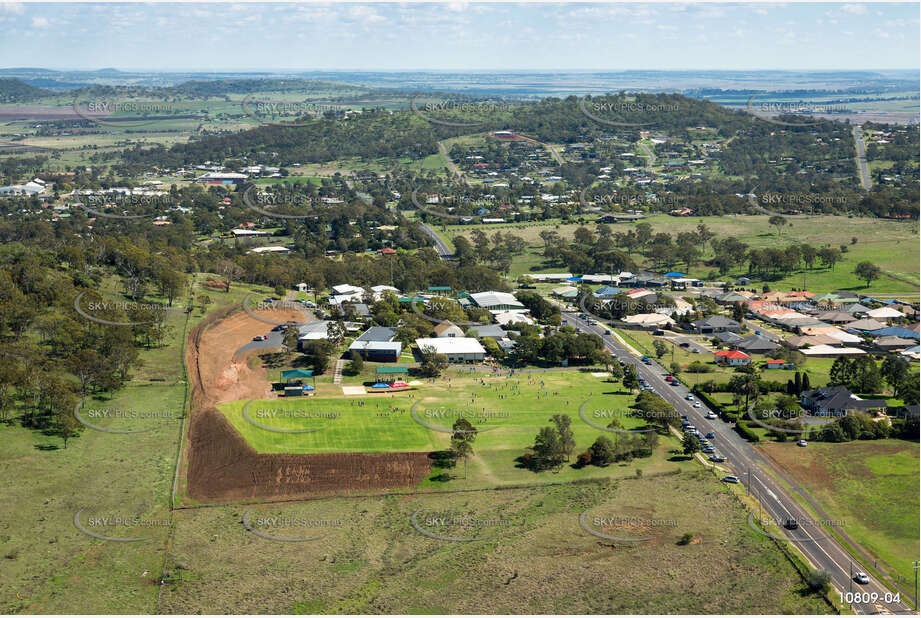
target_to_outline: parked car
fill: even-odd
[[[795,519],[791,518],[786,520],[784,527],[790,530],[793,530],[798,529],[799,526],[797,521]]]
[[[715,437],[715,436],[714,432],[710,431],[712,432],[708,432],[705,437],[708,439],[714,439]]]
[[[691,348],[690,352],[694,354],[698,354],[701,352],[696,348]]]
[[[252,338],[253,341],[264,341],[268,339],[268,335],[258,335]]]
[[[713,420],[718,418],[716,414],[712,412],[708,412],[705,418],[709,420]]]
[[[732,475],[726,475],[728,476],[724,476],[721,480],[723,482],[736,484],[740,483],[740,479],[736,476]]]
[[[689,343],[685,341],[680,343],[679,342],[679,346],[683,348],[685,348],[689,347]]]
[[[869,578],[867,574],[863,572],[858,572],[854,574],[854,581],[860,584],[865,585],[869,583]]]
[[[727,461],[727,457],[715,454],[711,456],[707,459],[714,462],[721,463]]]
[[[694,402],[693,404],[693,408],[701,408],[701,403],[699,402]]]
[[[694,398],[693,394],[688,393],[685,397],[686,400],[690,401],[694,401],[695,398]]]
[[[807,442],[805,439],[801,439],[797,442],[797,446],[801,447],[805,447],[807,446]]]

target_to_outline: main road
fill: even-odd
[[[448,246],[429,225],[420,222],[420,225],[423,230],[433,241],[437,252],[442,259],[447,259],[452,256],[452,252]]]
[[[861,183],[864,189],[869,191],[871,187],[871,183],[866,156],[866,149],[862,134],[862,125],[855,125],[853,129],[853,134],[856,147],[856,159]]]
[[[842,593],[853,592],[876,594],[877,602],[851,604],[855,611],[864,614],[887,613],[915,613],[905,602],[885,602],[886,595],[894,596],[888,589],[873,579],[866,585],[859,585],[852,580],[852,573],[863,570],[835,539],[827,535],[822,525],[806,523],[816,521],[794,498],[792,488],[785,487],[768,472],[771,466],[749,443],[731,429],[728,423],[704,418],[710,411],[702,403],[700,408],[693,407],[693,403],[685,398],[691,392],[683,385],[672,386],[663,379],[669,373],[652,360],[650,365],[641,362],[599,325],[590,324],[576,313],[566,312],[562,315],[567,323],[581,331],[600,335],[607,349],[621,359],[636,366],[638,376],[644,378],[657,394],[674,406],[678,413],[687,416],[689,421],[702,433],[713,432],[716,437],[711,441],[719,453],[727,457],[728,461],[719,465],[730,470],[761,504],[766,518],[782,524],[791,518],[803,523],[797,530],[789,531],[781,526],[776,529],[786,537],[786,541],[796,546],[814,567],[828,572],[834,587]],[[757,522],[751,519],[740,524],[757,527]]]

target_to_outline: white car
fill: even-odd
[[[700,402],[696,402],[693,404],[693,408],[701,408],[701,406]]]
[[[709,420],[713,420],[717,418],[718,418],[717,415],[712,412],[708,412],[705,418]]]
[[[867,574],[863,572],[857,572],[854,576],[854,581],[860,584],[865,585],[869,583],[869,578]]]
[[[805,439],[801,439],[797,442],[797,446],[801,447],[805,447],[807,446],[807,442]]]
[[[733,483],[735,484],[740,483],[740,479],[736,476],[732,475],[726,475],[728,476],[724,476],[721,480],[724,482],[729,483]]]
[[[685,399],[688,401],[694,401],[694,396],[690,393],[686,395]]]

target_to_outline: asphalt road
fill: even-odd
[[[452,255],[451,251],[443,240],[426,224],[420,224],[421,228],[433,239],[437,252],[442,259],[446,259]]]
[[[812,565],[830,573],[833,587],[842,592],[877,593],[879,601],[875,603],[856,603],[852,605],[856,612],[864,614],[887,613],[916,613],[905,603],[885,603],[885,594],[890,591],[872,578],[868,585],[859,585],[851,580],[851,573],[862,570],[846,551],[817,524],[804,524],[815,520],[794,499],[790,488],[784,487],[766,472],[771,465],[745,440],[731,429],[729,424],[719,419],[708,420],[703,417],[710,411],[705,405],[695,409],[692,402],[684,398],[690,391],[683,385],[671,386],[663,378],[669,373],[656,363],[646,365],[634,357],[615,339],[605,334],[599,326],[591,326],[576,313],[564,313],[564,318],[576,329],[601,336],[608,349],[637,368],[637,374],[653,386],[654,392],[674,406],[679,414],[687,415],[689,421],[703,434],[713,431],[716,437],[711,440],[718,453],[727,457],[729,461],[717,465],[730,469],[732,474],[739,477],[745,488],[761,502],[765,516],[782,523],[791,518],[804,523],[795,531],[783,530],[782,534],[803,553]],[[739,525],[750,525],[746,520]]]
[[[869,191],[871,187],[871,183],[866,156],[865,144],[862,135],[862,125],[857,125],[853,128],[853,132],[857,153],[857,162],[859,173],[861,183],[864,189]]]

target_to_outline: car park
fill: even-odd
[[[728,476],[724,476],[721,480],[723,482],[736,484],[740,483],[740,479],[736,476],[732,475],[726,475]]]
[[[863,572],[858,572],[854,574],[854,581],[859,584],[863,584],[864,585],[869,584],[869,578],[867,574]]]

